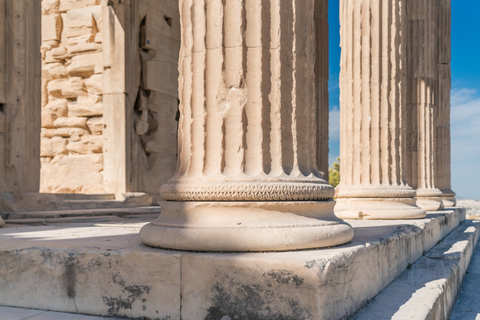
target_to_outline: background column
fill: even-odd
[[[317,137],[318,141],[317,146],[317,159],[319,171],[323,173],[323,178],[327,181],[329,180],[328,173],[329,166],[328,162],[329,146],[329,95],[328,91],[329,71],[329,38],[328,34],[329,30],[328,25],[328,0],[316,0],[315,2],[316,56],[315,70],[316,82],[316,99],[318,116]]]
[[[40,54],[41,34],[41,0],[0,0],[0,193],[22,193],[39,192],[40,166],[41,88],[41,58]],[[0,217],[0,227],[4,223]],[[2,209],[2,205],[0,200],[0,212]]]
[[[408,118],[411,126],[409,147],[411,151],[409,159],[409,169],[408,183],[417,190],[417,205],[426,210],[434,211],[443,208],[440,190],[436,188],[436,181],[435,172],[436,162],[434,113],[437,107],[437,74],[436,13],[437,2],[433,0],[407,0],[408,8],[408,17],[407,80],[408,84],[407,95]]]
[[[162,196],[169,201],[163,202],[161,217],[143,228],[140,235],[143,242],[152,246],[186,250],[225,251],[286,250],[328,246],[345,243],[353,238],[353,229],[333,216],[333,188],[322,179],[317,167],[315,79],[315,42],[315,0],[244,0],[229,1],[213,0],[181,0],[180,5],[182,32],[179,85],[180,107],[178,166],[176,174],[161,190]]]
[[[439,0],[436,3],[437,16],[436,14],[438,55],[437,68],[437,79],[438,95],[435,121],[436,139],[436,182],[437,186],[442,192],[443,205],[446,207],[451,207],[456,205],[455,194],[451,188],[451,168],[450,107],[451,75],[451,0]]]
[[[406,184],[406,85],[406,37],[407,25],[405,0],[387,0],[383,1],[369,0],[360,1],[340,0],[341,45],[342,49],[340,82],[341,98],[341,122],[340,133],[341,180],[338,202],[334,212],[342,218],[378,219],[397,219],[420,218],[425,216],[425,211],[415,206],[415,191]]]

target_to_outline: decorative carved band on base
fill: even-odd
[[[173,182],[165,184],[161,188],[161,196],[167,200],[180,201],[315,201],[328,200],[332,199],[334,195],[334,191],[333,187],[325,183],[299,182],[290,183],[286,182],[249,182],[235,181],[233,182],[206,182],[202,183],[180,182]]]
[[[411,198],[415,197],[416,193],[411,187],[407,186],[367,186],[355,187],[341,186],[339,193],[338,198]]]

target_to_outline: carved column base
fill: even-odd
[[[456,194],[450,189],[445,189],[447,190],[441,190],[442,192],[442,196],[441,194],[443,205],[445,208],[454,207],[456,206],[456,197],[455,199]]]
[[[354,219],[377,220],[383,219],[388,220],[417,219],[426,217],[426,211],[416,206],[415,199],[411,198],[342,198],[337,200],[337,204],[335,208],[335,212],[336,216],[342,219]]]
[[[351,226],[337,218],[333,213],[334,201],[250,202],[187,202],[168,201],[160,203],[163,212],[158,219],[143,227],[140,232],[140,237],[143,243],[150,246],[171,249],[193,251],[282,251],[319,248],[339,245],[349,242],[353,237],[354,232]]]
[[[417,203],[416,201],[417,206],[427,211],[435,211],[443,209],[444,207],[442,199],[442,192],[438,189],[417,189],[416,192],[417,192],[416,197]]]

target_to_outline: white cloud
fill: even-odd
[[[474,89],[466,88],[452,90],[451,101],[451,135],[452,157],[452,188],[457,192],[458,196],[466,198],[480,198],[480,188],[478,188],[478,181],[480,181],[480,94]]]

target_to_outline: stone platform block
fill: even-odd
[[[458,227],[436,246],[427,252],[404,272],[400,276],[356,314],[351,319],[359,320],[374,319],[416,319],[420,320],[433,319],[449,319],[465,274],[479,237],[480,221],[467,221]]]
[[[394,221],[347,221],[355,228],[355,236],[352,242],[338,247],[290,252],[230,253],[206,253],[174,251],[149,248],[141,243],[138,237],[139,229],[148,222],[140,218],[101,224],[87,223],[60,223],[48,226],[5,225],[0,232],[0,305],[46,309],[57,311],[136,318],[197,320],[204,319],[338,319],[350,316],[376,295],[462,222],[465,217],[464,209],[455,209],[428,214],[426,219]]]

